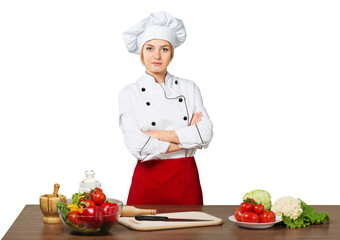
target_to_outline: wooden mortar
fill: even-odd
[[[44,223],[60,223],[61,221],[57,209],[57,204],[60,200],[66,203],[66,198],[64,195],[58,194],[58,192],[60,185],[56,183],[54,186],[54,190],[53,194],[47,194],[40,196],[40,207],[42,212],[44,216],[43,219]]]

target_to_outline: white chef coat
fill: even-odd
[[[154,77],[145,72],[143,76],[134,83],[130,84],[123,88],[119,94],[119,125],[123,133],[125,143],[130,153],[140,160],[145,161],[153,159],[166,159],[188,157],[193,156],[198,148],[207,148],[213,136],[213,125],[204,107],[199,89],[193,81],[179,78],[167,73],[165,77],[165,82],[161,84],[156,82]],[[184,149],[170,153],[166,153],[170,143],[147,135],[142,132],[151,130],[175,130],[180,142],[179,146]],[[202,112],[203,116],[200,122],[193,126],[189,126],[192,117],[195,112]]]

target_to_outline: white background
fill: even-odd
[[[118,122],[118,93],[126,85],[133,82],[143,74],[144,69],[137,55],[127,53],[121,33],[153,11],[165,10],[184,21],[187,32],[187,41],[175,51],[175,57],[168,70],[173,75],[193,80],[200,87],[205,106],[214,124],[214,138],[209,148],[198,152],[195,157],[199,168],[205,204],[214,205],[239,204],[244,193],[254,189],[269,190],[273,201],[282,196],[289,195],[300,198],[310,204],[339,204],[340,193],[338,189],[339,180],[337,163],[340,158],[340,70],[339,1],[182,1],[48,1],[11,1],[0,1],[0,107],[1,213],[0,236],[3,236],[26,204],[38,204],[40,195],[53,192],[54,183],[61,184],[60,193],[70,197],[76,191],[86,169],[93,169],[107,196],[126,201],[135,161],[126,149]],[[233,213],[225,213],[226,217]]]

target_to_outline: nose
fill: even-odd
[[[160,59],[161,57],[160,50],[156,50],[154,53],[154,59]]]

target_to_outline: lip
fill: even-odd
[[[163,63],[157,62],[152,62],[152,64],[158,66],[162,64]]]

